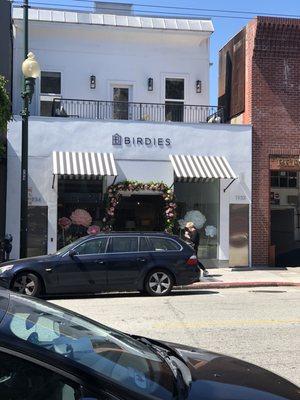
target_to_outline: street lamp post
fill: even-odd
[[[22,145],[21,158],[21,198],[20,221],[20,257],[23,258],[27,256],[27,243],[28,221],[28,130],[29,106],[31,102],[34,91],[35,80],[40,74],[40,68],[33,53],[28,53],[28,0],[24,0],[24,12],[23,16],[24,26],[24,61],[22,65],[22,70],[24,77],[24,82],[22,94],[23,106],[21,113],[22,119],[22,140],[21,147]]]

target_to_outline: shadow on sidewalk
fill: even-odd
[[[234,272],[244,272],[259,271],[257,270],[263,271],[267,271],[265,272],[272,271],[276,271],[287,270],[287,267],[275,267],[277,266],[269,267],[270,266],[265,267],[261,267],[257,266],[259,267],[231,267],[231,271]]]

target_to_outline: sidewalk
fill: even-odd
[[[280,268],[274,268],[270,267],[262,268],[244,268],[227,268],[209,269],[209,276],[205,277],[201,276],[201,281],[187,286],[180,286],[181,289],[213,289],[228,288],[251,287],[267,287],[290,286],[300,286],[300,267]]]

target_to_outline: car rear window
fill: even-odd
[[[133,252],[137,252],[138,250],[138,238],[136,237],[111,237],[110,240],[108,248],[108,253],[120,253]]]
[[[181,247],[177,242],[171,239],[164,238],[158,237],[148,237],[148,240],[150,244],[150,250],[159,252],[159,251],[163,252],[164,251],[178,251],[182,248]]]

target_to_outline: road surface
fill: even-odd
[[[274,371],[300,386],[300,288],[254,288],[250,289],[231,289],[176,292],[167,297],[158,298],[144,297],[138,294],[111,294],[94,297],[61,299],[52,300],[53,302],[123,331],[204,348],[234,356]]]

